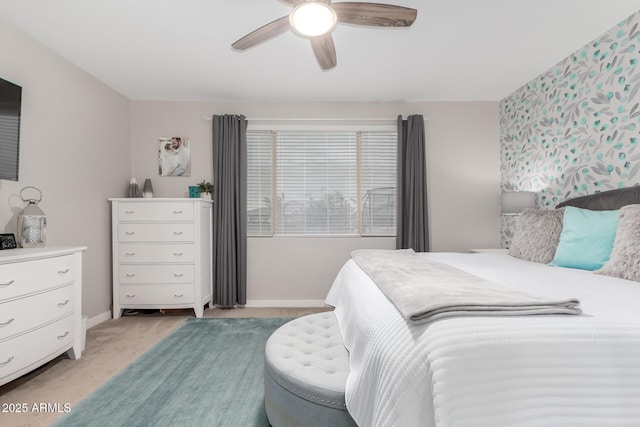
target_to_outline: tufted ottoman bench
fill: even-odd
[[[267,341],[265,351],[265,407],[270,424],[274,427],[290,427],[323,426],[329,427],[356,426],[345,407],[345,384],[349,372],[348,353],[345,347],[333,312],[324,312],[294,319],[277,329]]]

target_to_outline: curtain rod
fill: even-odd
[[[250,121],[380,121],[395,122],[398,118],[252,118],[248,117],[247,120]],[[202,119],[206,120],[211,121],[213,117],[205,117]],[[426,117],[424,120],[428,120]]]

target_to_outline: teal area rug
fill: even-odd
[[[53,426],[198,426],[261,427],[269,426],[264,407],[264,395],[263,374],[265,344],[272,332],[291,319],[287,318],[196,319],[192,318],[186,322],[80,403]]]

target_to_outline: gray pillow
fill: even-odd
[[[640,204],[635,204],[622,207],[619,212],[618,217],[618,224],[613,248],[608,262],[600,269],[595,272],[599,274],[607,275],[640,282]]]
[[[559,209],[525,209],[519,216],[516,223],[514,236],[508,254],[514,257],[529,261],[543,263],[547,264],[553,260],[560,238],[563,222],[564,207]]]

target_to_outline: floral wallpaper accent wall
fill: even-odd
[[[501,174],[503,190],[521,190],[536,191],[539,208],[551,208],[565,199],[606,190],[629,186],[640,182],[640,93],[640,12],[637,12],[602,36],[574,53],[500,102]],[[508,247],[513,232],[514,218],[502,217],[501,246]]]

